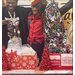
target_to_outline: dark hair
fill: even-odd
[[[18,0],[15,1],[17,2]]]

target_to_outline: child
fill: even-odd
[[[31,20],[29,27],[29,37],[28,38],[30,46],[36,51],[39,59],[39,62],[41,62],[41,58],[43,51],[44,45],[44,41],[43,28],[42,15],[41,10],[41,6],[40,1],[42,0],[34,0],[32,3],[32,13],[34,13],[27,18],[30,20]]]

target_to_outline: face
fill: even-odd
[[[41,4],[39,4],[35,7],[32,7],[32,11],[34,15],[36,15],[40,12],[41,6]]]
[[[34,15],[38,14],[38,8],[34,7],[32,7],[32,11]]]
[[[16,6],[17,6],[17,4],[16,0],[6,0],[6,6],[9,11],[12,12],[14,11]]]

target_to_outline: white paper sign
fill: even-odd
[[[34,74],[35,70],[13,70],[11,71],[7,72],[10,74]]]
[[[43,73],[45,74],[65,74],[70,72],[70,70],[66,71],[64,70],[60,70],[50,71],[50,70]]]
[[[61,66],[73,66],[73,58],[72,54],[61,54]]]

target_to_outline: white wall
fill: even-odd
[[[25,7],[31,7],[31,3],[30,0],[19,0],[18,3],[18,5]],[[59,3],[58,4],[59,8],[63,6],[63,5],[69,1],[70,0],[54,0]],[[47,0],[49,1],[51,0]]]
[[[31,7],[31,3],[30,0],[19,0],[18,3],[18,5],[25,7]]]

